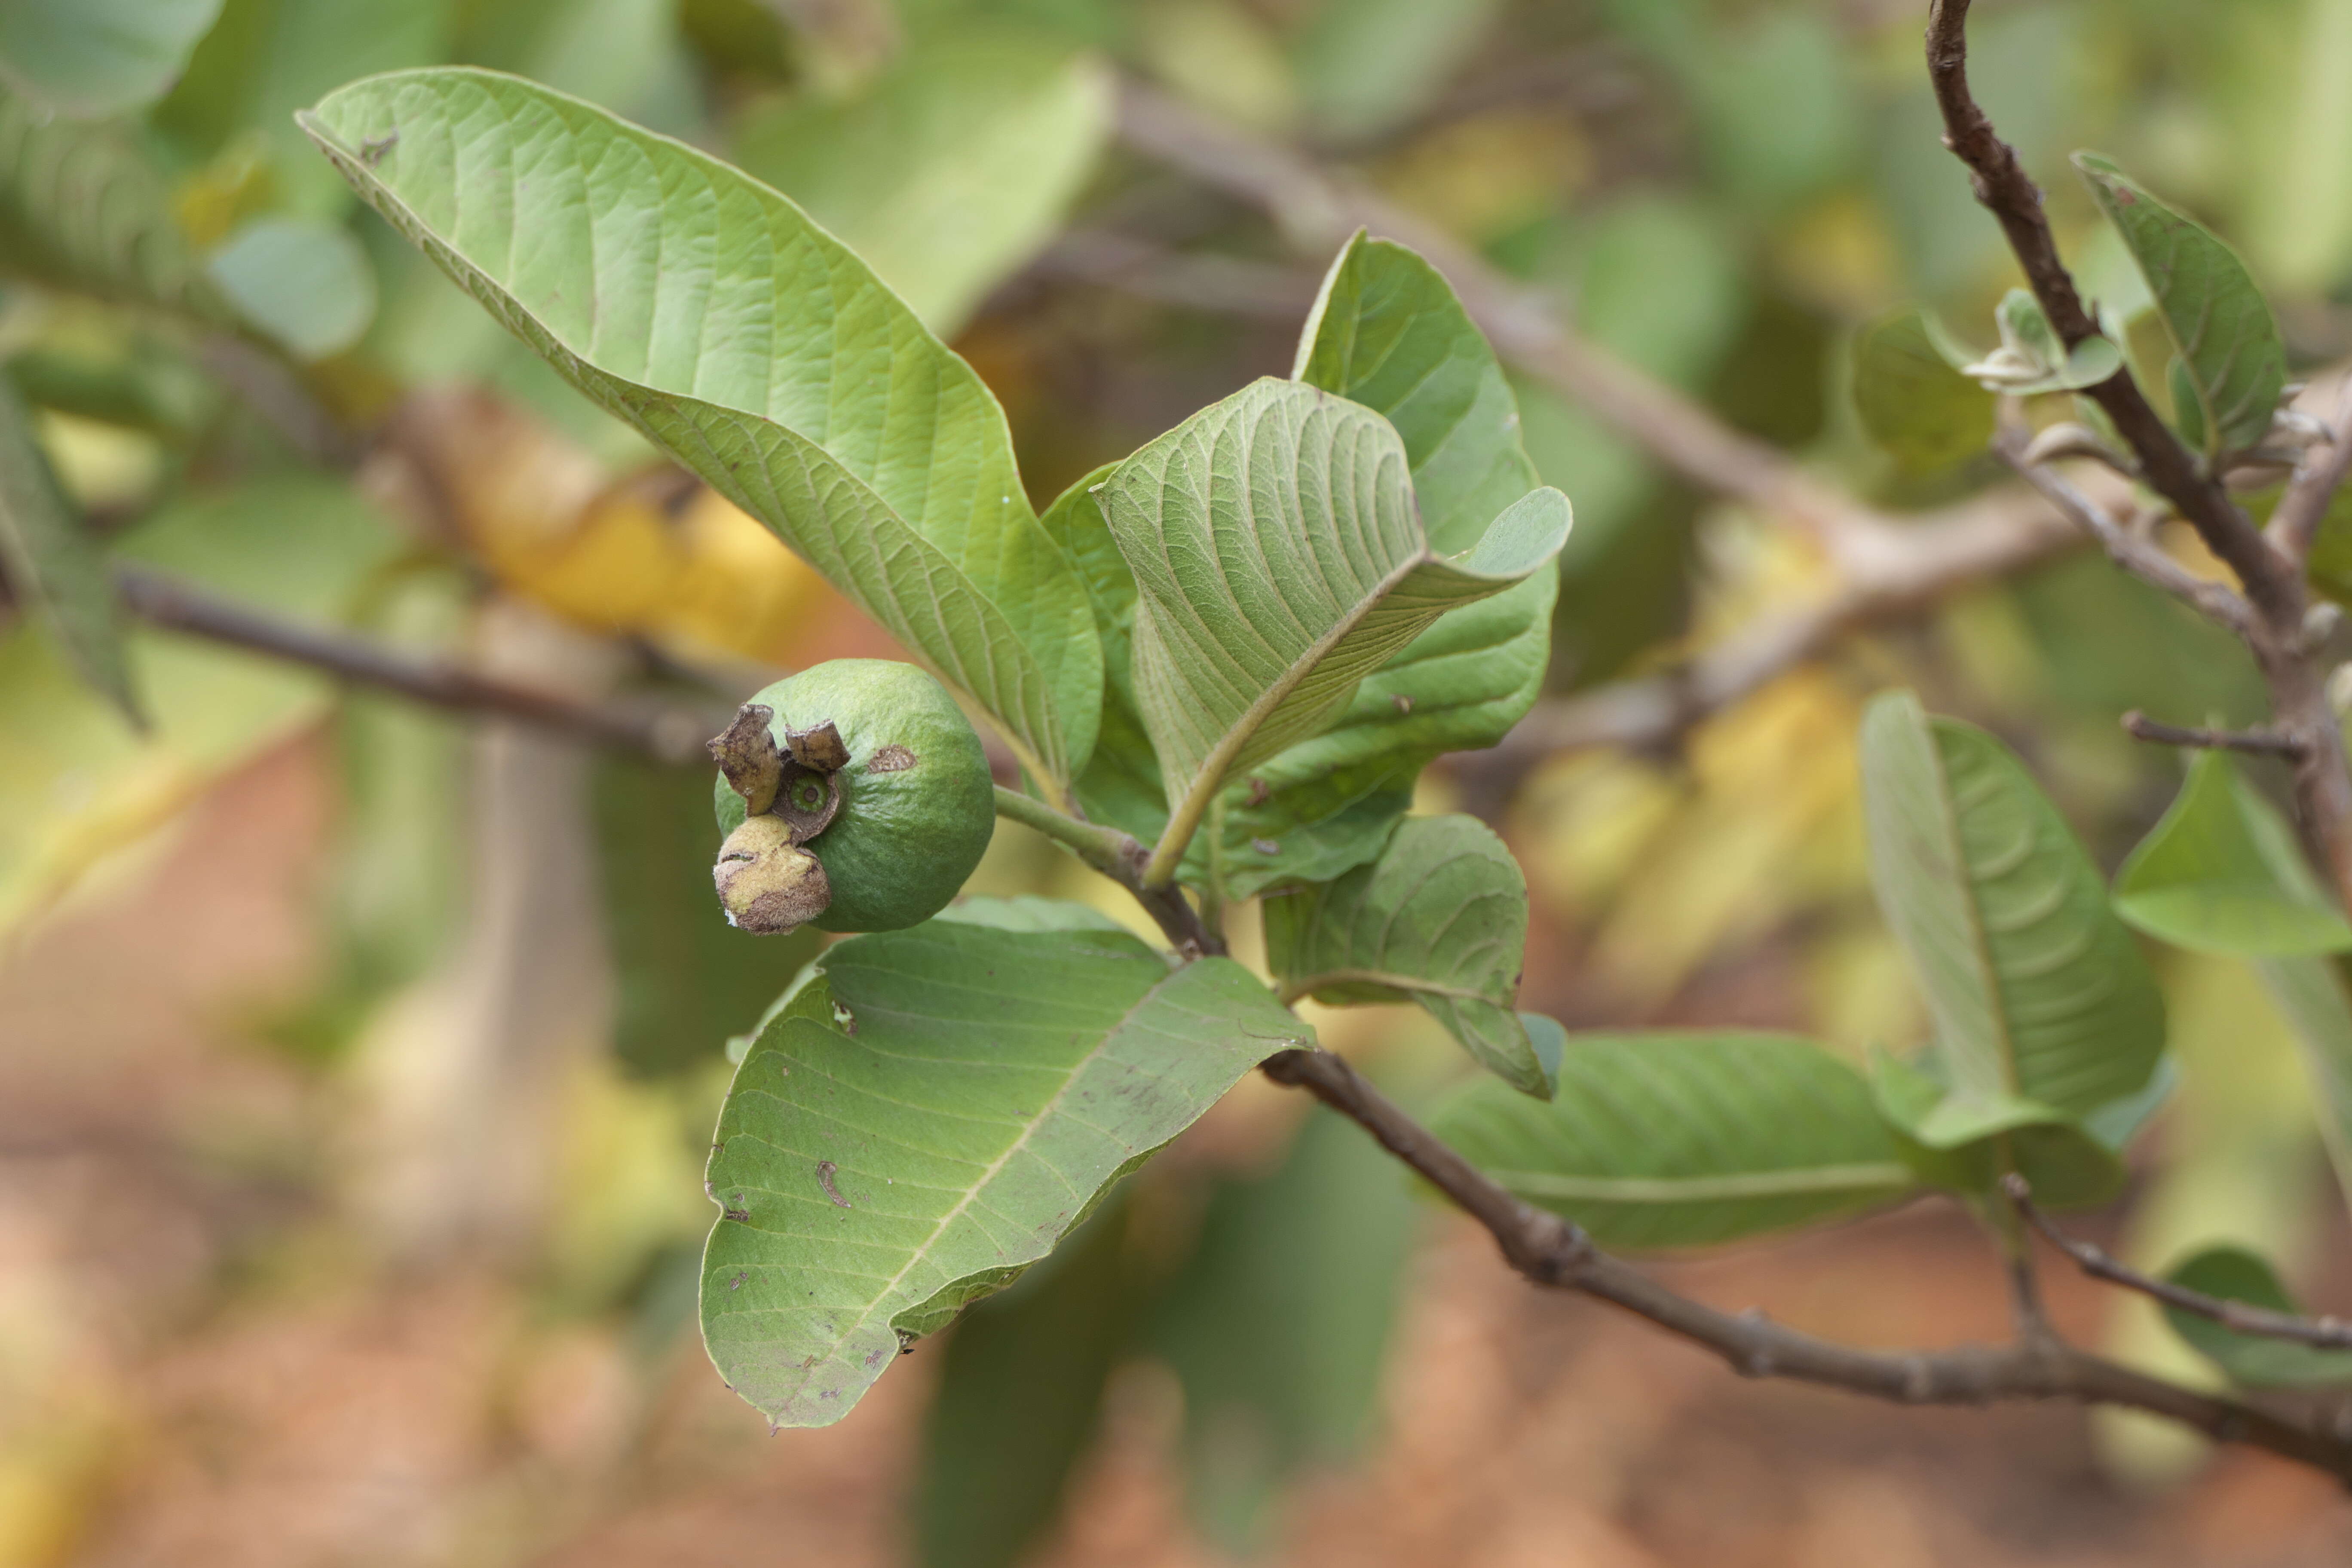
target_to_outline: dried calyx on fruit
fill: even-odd
[[[886,660],[835,660],[762,689],[709,747],[721,772],[714,803],[725,840],[713,873],[730,921],[746,931],[777,934],[808,922],[835,931],[891,930],[920,922],[945,906],[977,865],[993,828],[994,790],[980,740],[938,681],[909,665]],[[793,727],[792,719],[814,720],[806,729]]]
[[[823,862],[802,846],[828,827],[841,808],[843,791],[839,773],[849,758],[835,727],[829,721],[806,731],[790,731],[782,749],[772,736],[774,711],[763,703],[744,703],[729,729],[708,744],[728,786],[744,801],[745,819],[723,842],[713,873],[717,889],[731,924],[761,934],[788,932],[823,914],[833,900]]]

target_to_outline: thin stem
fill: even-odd
[[[1042,834],[1068,848],[1090,867],[1127,889],[1151,917],[1179,952],[1194,957],[1224,953],[1226,946],[1219,934],[1208,927],[1177,887],[1149,887],[1143,875],[1148,854],[1134,837],[1118,829],[1083,821],[1022,793],[999,784],[995,791],[996,814]]]
[[[2004,1189],[2017,1215],[2074,1262],[2084,1274],[2147,1296],[2161,1303],[2219,1323],[2237,1332],[2329,1349],[2352,1349],[2352,1324],[2332,1316],[2308,1318],[2206,1294],[2136,1270],[2093,1244],[2069,1237],[2032,1200],[2031,1188],[2022,1177],[2013,1173],[2004,1179]]]
[[[1513,1268],[1537,1285],[1570,1289],[1610,1302],[1715,1353],[1742,1375],[1786,1377],[1906,1404],[1975,1405],[1998,1401],[2057,1400],[2137,1409],[2178,1422],[2221,1442],[2245,1443],[2352,1481],[2352,1443],[2330,1431],[2243,1402],[2169,1384],[2053,1341],[2000,1347],[1967,1346],[1933,1352],[1876,1352],[1846,1347],[1781,1327],[1757,1312],[1728,1314],[1680,1296],[1595,1247],[1580,1227],[1523,1202],[1488,1178],[1379,1092],[1343,1059],[1321,1049],[1290,1047],[1261,1064],[1269,1079],[1301,1088],[1356,1122],[1490,1232]]]
[[[2229,750],[2252,754],[2299,759],[2306,748],[2300,739],[2267,730],[2235,731],[2207,728],[2182,727],[2153,721],[2136,709],[2122,716],[2122,728],[2135,738],[2153,743],[2190,748]]]
[[[642,708],[585,702],[483,676],[446,660],[417,657],[348,634],[282,622],[169,576],[139,567],[120,565],[113,571],[118,595],[125,608],[150,624],[320,669],[348,683],[382,689],[443,709],[516,719],[603,745],[638,752],[664,763],[689,763],[707,760],[703,742],[724,725],[725,718],[677,708]]]

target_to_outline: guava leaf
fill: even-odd
[[[2074,153],[2073,160],[2144,276],[2184,367],[2180,379],[2195,395],[2198,416],[2194,428],[2207,455],[2253,447],[2263,442],[2287,377],[2284,346],[2271,310],[2242,261],[2230,247],[2199,223],[2147,192],[2111,161],[2088,152]]]
[[[2114,905],[2121,918],[2151,935],[2191,950],[2249,956],[2286,956],[2352,950],[2352,926],[2320,886],[2295,846],[2291,829],[2273,807],[2243,782],[2231,758],[2217,750],[2198,752],[2173,805],[2116,872]]]
[[[1027,506],[1001,408],[970,366],[942,345],[862,262],[776,193],[689,147],[630,126],[583,102],[516,79],[468,69],[426,69],[373,77],[331,93],[301,123],[363,197],[567,379],[763,521],[878,622],[992,715],[1033,773],[1065,783],[1086,763],[1099,710],[1102,657],[1084,585]]]
[[[1359,683],[1447,610],[1503,592],[1551,563],[1569,530],[1569,503],[1556,489],[1533,490],[1493,521],[1467,553],[1442,558],[1433,552],[1416,518],[1403,447],[1393,427],[1377,413],[1297,383],[1264,379],[1207,408],[1122,462],[1104,492],[1104,512],[1139,588],[1133,657],[1139,707],[1164,771],[1171,838],[1181,848],[1227,778],[1320,730],[1349,701]]]
[[[166,90],[184,66],[191,51],[218,16],[223,0],[12,0],[0,9],[0,81],[60,114],[85,119],[118,114],[152,100]]]
[[[1256,1061],[1310,1033],[1237,963],[1212,958],[1175,967],[1133,936],[1096,931],[1022,931],[936,920],[909,931],[855,937],[829,950],[822,962],[836,1026],[795,1016],[771,1025],[747,1055],[722,1110],[707,1182],[722,1212],[706,1250],[701,1299],[706,1346],[728,1383],[780,1425],[819,1426],[840,1419],[911,1338],[942,1327],[964,1304],[1003,1286],[1050,1250],[1114,1182],[1199,1117]]]
[[[1111,123],[1110,79],[1100,62],[1051,38],[1014,27],[967,24],[927,35],[853,100],[842,103],[803,99],[751,115],[739,129],[733,151],[743,169],[789,195],[858,255],[940,336],[954,336],[986,295],[1049,242],[1098,155]]]
[[[1359,1456],[1377,1427],[1388,1349],[1422,1209],[1386,1152],[1342,1117],[1311,1111],[1280,1165],[1258,1180],[1221,1182],[1208,1202],[1195,1248],[1157,1304],[1147,1331],[1149,1348],[1173,1371],[1183,1391],[1185,1480],[1193,1519],[1210,1539],[1240,1558],[1263,1544],[1286,1482],[1307,1468],[1339,1469]]]
[[[977,896],[961,899],[933,918],[940,921],[990,927],[1011,931],[1084,931],[1123,932],[1127,928],[1093,908],[1076,901],[1019,894],[1009,898]]]
[[[1100,1426],[1105,1385],[1129,1345],[1146,1294],[1126,1205],[1114,1199],[1051,1257],[1006,1290],[975,1304],[946,1342],[936,1392],[929,1405],[911,1511],[917,1568],[1015,1568],[1053,1524],[1077,1464],[1085,1458]]]
[[[1225,890],[1241,898],[1287,876],[1311,879],[1339,854],[1358,864],[1378,853],[1388,826],[1365,803],[1409,793],[1411,777],[1439,753],[1496,744],[1538,696],[1549,658],[1558,573],[1538,570],[1510,590],[1447,613],[1365,679],[1345,708],[1319,732],[1267,759],[1229,792],[1223,813],[1224,862],[1244,879]],[[1472,548],[1492,520],[1541,482],[1522,445],[1517,398],[1492,349],[1441,274],[1409,247],[1357,234],[1335,259],[1302,334],[1293,377],[1382,414],[1404,444],[1413,493],[1432,550],[1444,554]]]
[[[1868,1086],[1852,1067],[1806,1040],[1774,1033],[1567,1034],[1556,1094],[1548,1103],[1514,1094],[1491,1080],[1472,1081],[1442,1104],[1431,1121],[1433,1131],[1491,1177],[1524,1199],[1576,1221],[1603,1245],[1633,1247],[1695,1247],[1813,1222],[1889,1203],[1915,1189],[1916,1180],[1874,1105]]]
[[[2027,1100],[2078,1119],[2145,1089],[2163,1050],[2163,1002],[2131,935],[2110,909],[2098,874],[2063,821],[2019,763],[1996,739],[1969,724],[1927,715],[1910,692],[1887,692],[1872,701],[1862,722],[1861,752],[1873,878],[1882,910],[1906,952],[1935,1026],[1935,1049],[1948,1092],[1972,1104]]]
[[[84,681],[109,700],[135,728],[145,722],[130,676],[114,590],[102,551],[75,515],[37,440],[27,412],[9,377],[0,374],[0,576],[20,605],[36,610]]]
[[[2342,958],[2313,955],[2256,959],[2252,963],[2273,1003],[2295,1035],[2313,1090],[2315,1114],[2341,1189],[2352,1195],[2352,988]]]
[[[1910,306],[1871,323],[1857,336],[1854,350],[1853,397],[1864,427],[1873,441],[1912,473],[1928,473],[1955,465],[1986,451],[1994,431],[1994,398],[1981,385],[1955,368],[1937,348],[1921,310]]]
[[[1921,1182],[1967,1194],[1990,1192],[2005,1171],[2015,1170],[2028,1180],[2036,1200],[2047,1208],[2105,1202],[2120,1190],[2126,1173],[2119,1151],[2138,1121],[2120,1117],[2112,1142],[2095,1134],[2085,1121],[2020,1096],[1951,1090],[1934,1074],[1935,1059],[1918,1064],[1874,1051],[1872,1061],[1871,1091],[1884,1119],[1902,1136],[1904,1154]]]
[[[2173,1331],[2238,1383],[2252,1387],[2322,1385],[2352,1383],[2352,1351],[2325,1349],[2272,1337],[2241,1333],[2221,1323],[2168,1304],[2163,1312]],[[2177,1264],[2166,1276],[2170,1282],[2204,1294],[2292,1315],[2301,1311],[2267,1262],[2253,1253],[2235,1247],[2211,1247]]]
[[[364,333],[374,314],[378,296],[373,270],[357,239],[341,225],[313,218],[272,214],[245,225],[208,258],[206,269],[212,282],[242,319],[298,358],[314,362],[350,348]]]
[[[122,302],[151,305],[225,321],[226,310],[214,295],[173,214],[163,180],[113,124],[83,124],[45,117],[20,96],[0,89],[0,274],[26,277],[57,288]]]
[[[1445,1026],[1475,1058],[1520,1091],[1543,1097],[1550,1086],[1514,1007],[1523,963],[1528,913],[1526,885],[1518,866],[1496,834],[1473,817],[1411,817],[1397,826],[1380,858],[1324,885],[1275,894],[1264,905],[1268,963],[1287,998],[1307,995],[1334,1003],[1414,1000]]]

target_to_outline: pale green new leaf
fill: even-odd
[[[1097,160],[1112,120],[1110,80],[1101,63],[1047,38],[1010,27],[967,25],[926,37],[849,102],[800,100],[754,114],[739,129],[733,153],[746,170],[789,195],[865,260],[942,337],[957,333],[986,295],[1048,243]]]
[[[2210,230],[2141,188],[2108,159],[2080,152],[2072,159],[2142,271],[2185,369],[2180,378],[2197,398],[2197,431],[2209,456],[2257,447],[2268,430],[2287,375],[2283,342],[2269,307],[2239,256]]]
[[[1567,1035],[1556,1094],[1548,1104],[1509,1092],[1491,1079],[1470,1082],[1440,1107],[1431,1121],[1436,1133],[1512,1193],[1580,1224],[1603,1246],[1672,1247],[1708,1245],[1846,1215],[1898,1199],[1917,1184],[1859,1073],[1811,1042],[1785,1035],[1663,1033]]]
[[[1528,916],[1525,878],[1496,834],[1471,816],[1409,817],[1396,827],[1380,858],[1324,885],[1269,896],[1264,909],[1268,963],[1287,999],[1307,994],[1328,1003],[1416,1001],[1446,1026],[1475,1058],[1522,1092],[1544,1097],[1550,1086],[1514,1006],[1522,968]]]
[[[1002,411],[981,381],[849,252],[782,197],[727,165],[545,88],[486,71],[435,68],[374,77],[332,93],[302,123],[364,198],[570,381],[758,516],[899,639],[993,715],[1034,773],[1066,782],[1090,751],[1100,698],[1100,650],[1083,584],[1028,508]]]
[[[937,921],[907,931],[858,936],[830,949],[822,963],[835,1027],[799,1015],[772,1023],[746,1056],[722,1111],[707,1182],[722,1212],[707,1247],[702,1283],[703,1333],[714,1363],[735,1389],[780,1425],[816,1426],[840,1419],[911,1339],[941,1327],[968,1301],[1001,1288],[1049,1251],[1115,1181],[1202,1114],[1253,1064],[1310,1033],[1238,963],[1213,958],[1175,967],[1134,937],[1096,931],[1023,931]]]
[[[2270,805],[2245,784],[2228,755],[2210,749],[2196,755],[2178,798],[2116,875],[2114,904],[2120,917],[2147,933],[2192,950],[2254,956],[2283,956],[2352,950],[2352,926],[2329,899],[2294,846],[2292,831]]]
[[[1935,1074],[1937,1058],[1912,1063],[1882,1052],[1873,1053],[1872,1091],[1881,1114],[1904,1137],[1904,1153],[1923,1183],[1978,1195],[1990,1192],[2005,1171],[2013,1169],[2026,1178],[2038,1203],[2056,1208],[2103,1202],[2119,1191],[2126,1173],[2119,1151],[2168,1082],[2162,1073],[2150,1080],[2158,1093],[2105,1110],[2096,1119],[2079,1119],[2021,1096],[1949,1089]]]
[[[109,699],[135,726],[144,724],[127,667],[114,592],[102,552],[76,518],[37,440],[28,414],[9,377],[0,374],[0,577],[21,605],[36,608],[83,679]]]
[[[1549,489],[1530,492],[1493,521],[1467,553],[1442,558],[1433,552],[1416,517],[1403,447],[1392,426],[1374,412],[1298,383],[1265,379],[1211,406],[1122,462],[1104,492],[1106,517],[1139,588],[1133,655],[1138,704],[1163,769],[1171,821],[1158,858],[1166,871],[1225,780],[1320,730],[1346,706],[1362,680],[1446,611],[1497,594],[1549,564],[1569,530],[1567,499]]]
[[[1950,1093],[1975,1103],[2028,1100],[2078,1119],[2143,1089],[2155,1068],[2165,1035],[2162,1001],[2132,937],[2112,912],[2097,873],[2064,823],[2016,759],[1996,739],[1970,725],[1927,715],[1910,692],[1889,692],[1873,700],[1863,721],[1861,751],[1873,876],[1881,907],[1908,956],[1934,1022],[1936,1047]]]
[[[1933,342],[1922,311],[1911,306],[1870,324],[1855,339],[1853,398],[1867,435],[1911,472],[1928,472],[1956,464],[1986,451],[1994,429],[1994,399],[1982,386],[1950,364]]]
[[[214,25],[223,0],[10,0],[0,7],[0,80],[61,115],[92,119],[130,110],[161,95],[179,74],[198,39]]]
[[[46,116],[18,95],[0,89],[0,274],[26,277],[55,287],[124,302],[159,306],[216,321],[226,319],[173,212],[164,182],[113,124],[79,124]]]
[[[2241,1333],[2213,1320],[2168,1304],[2163,1310],[2169,1326],[2189,1345],[2222,1369],[2236,1383],[2252,1387],[2327,1385],[2352,1383],[2352,1352],[2325,1349],[2273,1337]],[[2301,1310],[2268,1263],[2254,1253],[2234,1247],[2211,1247],[2197,1253],[2166,1273],[2168,1281],[2202,1294],[2292,1315]]]

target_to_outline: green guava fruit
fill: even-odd
[[[791,731],[806,731],[831,721],[847,749],[848,763],[833,775],[843,790],[838,814],[803,846],[823,866],[832,901],[810,924],[835,932],[889,931],[918,924],[948,905],[977,866],[994,831],[994,787],[982,742],[954,701],[933,678],[910,665],[891,660],[844,659],[821,664],[764,689],[750,700],[773,710],[770,733],[782,750]],[[721,775],[715,783],[715,807],[721,833],[731,836],[746,818],[746,803]]]

